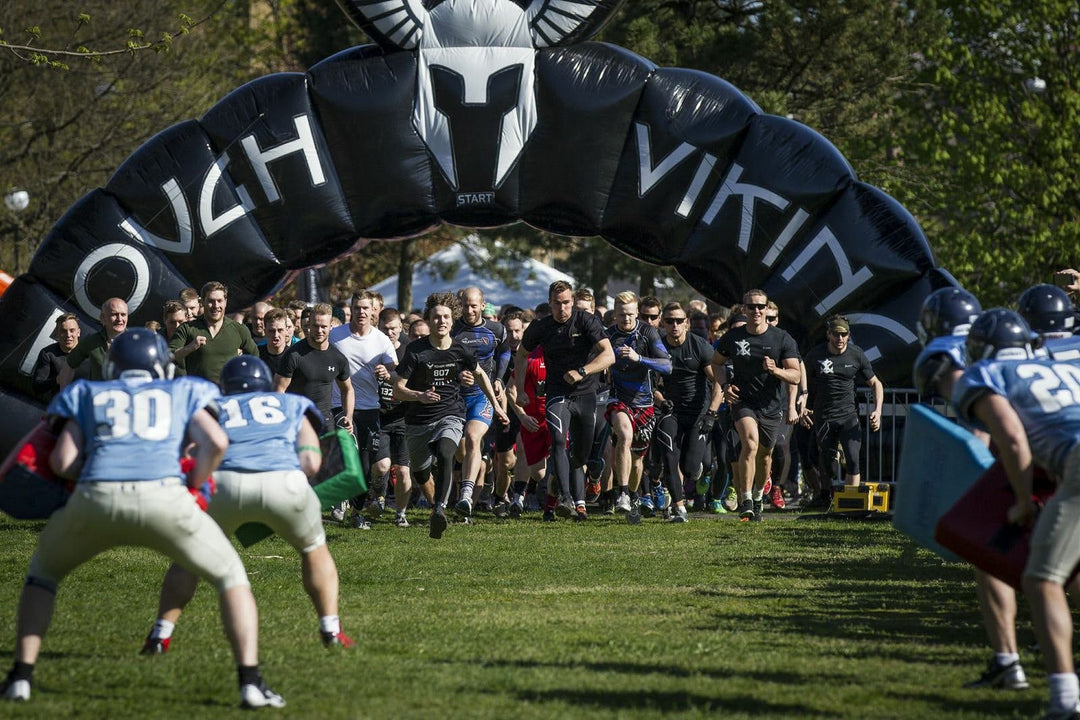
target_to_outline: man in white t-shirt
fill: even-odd
[[[380,405],[379,380],[389,380],[397,364],[397,355],[393,344],[376,326],[378,314],[376,293],[366,290],[352,294],[350,323],[331,329],[329,340],[348,359],[354,395],[353,431],[357,441],[364,476],[370,483],[372,462],[377,450],[380,430]],[[373,502],[368,510],[378,515],[385,506],[378,500],[385,495],[385,487],[381,493],[373,487]],[[365,522],[359,511],[363,508],[363,498],[357,497],[351,502],[357,511],[353,522],[361,524]],[[336,408],[341,404],[335,387],[332,402]]]

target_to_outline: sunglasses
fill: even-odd
[[[848,337],[850,333],[845,331],[834,331],[832,334],[838,337]]]
[[[775,316],[766,316],[766,320],[769,322],[774,322],[778,321],[778,316],[773,315]]]
[[[764,310],[767,308],[767,304],[763,303],[746,303],[744,306],[745,308],[753,310]]]
[[[684,323],[688,320],[686,317],[676,318],[669,318],[671,317],[663,319],[665,323],[671,325],[679,325]]]
[[[659,318],[661,316],[658,314],[641,314],[640,317],[648,321],[653,321]]]

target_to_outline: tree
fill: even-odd
[[[30,206],[18,216],[0,208],[1,268],[14,273],[25,271],[32,252],[67,208],[90,189],[105,184],[117,167],[145,140],[177,121],[198,116],[222,96],[253,74],[245,66],[252,53],[241,43],[249,34],[247,18],[220,0],[157,3],[86,0],[77,9],[64,0],[8,0],[0,10],[0,27],[8,29],[4,37],[9,43],[61,50],[114,48],[135,30],[145,38],[158,38],[176,28],[186,10],[189,18],[207,19],[181,39],[170,43],[167,52],[129,52],[97,56],[93,61],[67,62],[67,70],[47,62],[34,64],[26,51],[0,51],[0,101],[5,109],[0,126],[0,192],[18,187],[29,192]],[[16,42],[9,28],[26,26],[26,18],[38,18],[25,42]]]
[[[1004,2],[945,2],[942,9],[947,32],[925,50],[917,91],[907,96],[904,110],[912,116],[910,143],[905,146],[905,166],[923,182],[901,188],[898,197],[916,210],[943,264],[987,305],[1010,303],[1025,286],[1050,280],[1052,271],[1076,264],[1080,227],[1080,176],[1075,165],[1080,134],[1080,74],[1076,73],[1080,50],[1080,15],[1074,2],[1051,0],[1033,4],[1008,0]]]

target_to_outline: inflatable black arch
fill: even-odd
[[[882,379],[906,386],[917,345],[914,324],[922,299],[933,289],[956,281],[938,267],[918,223],[893,198],[859,180],[837,149],[813,130],[794,121],[766,114],[729,83],[700,71],[662,68],[618,46],[585,41],[619,5],[615,0],[349,0],[349,13],[379,43],[342,51],[304,72],[261,77],[232,92],[200,118],[165,129],[135,151],[104,187],[88,193],[65,213],[0,302],[0,400],[5,410],[0,446],[4,451],[41,416],[41,405],[28,397],[30,371],[60,312],[74,311],[91,333],[104,298],[127,297],[133,324],[158,318],[162,304],[183,289],[216,278],[228,283],[231,307],[243,307],[278,290],[296,271],[357,251],[371,240],[419,235],[444,222],[476,228],[523,221],[543,230],[574,236],[603,236],[620,250],[651,263],[673,266],[697,290],[718,302],[732,302],[748,287],[761,287],[784,308],[786,326],[798,338],[819,337],[825,316],[844,311]]]

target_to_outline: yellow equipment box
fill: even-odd
[[[876,511],[885,512],[891,510],[892,500],[892,483],[877,482],[862,483],[856,487],[845,487],[834,492],[831,512],[859,512]]]

